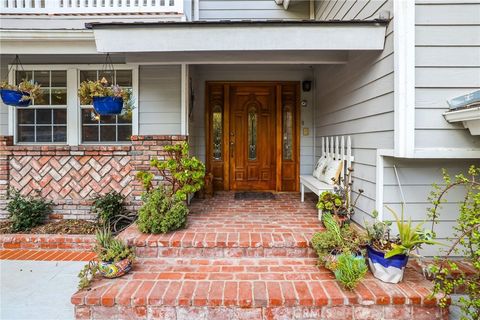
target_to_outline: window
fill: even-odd
[[[253,106],[249,108],[248,113],[248,147],[249,145],[248,154],[248,160],[256,160],[257,156],[257,115],[256,108],[257,107]]]
[[[129,142],[132,134],[132,117],[131,113],[125,113],[120,115],[102,116],[97,116],[92,107],[87,105],[81,105],[81,126],[82,142],[92,143],[93,142]],[[110,83],[116,84],[128,89],[132,89],[132,70],[111,70],[107,71],[93,70],[80,70],[80,82],[91,80],[93,81],[104,78]]]
[[[25,71],[16,71],[15,78],[17,84],[24,80],[32,80],[41,85],[43,96],[39,99],[32,102],[32,106],[16,109],[17,113],[17,141],[25,143],[39,142],[48,143],[65,143],[67,140],[66,130],[67,132],[67,78],[66,71],[62,70],[58,71],[43,70]]]
[[[222,110],[221,106],[217,103],[213,108],[212,118],[213,126],[213,158],[216,160],[221,160],[222,158],[222,148],[223,148],[222,144],[223,140],[222,137],[223,133]]]

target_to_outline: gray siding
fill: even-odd
[[[4,105],[2,101],[0,104],[0,135],[8,135],[8,110],[9,106]],[[0,69],[0,79],[2,80],[7,79],[8,69],[8,63],[5,58],[1,60]]]
[[[181,134],[181,74],[180,66],[169,66],[148,65],[140,67],[139,74],[139,135],[152,135],[154,134],[163,135]]]
[[[375,174],[377,149],[392,149],[394,141],[394,96],[393,27],[392,21],[387,29],[384,52],[351,52],[349,62],[345,65],[338,65],[324,66],[316,68],[317,107],[315,111],[316,158],[321,154],[321,137],[326,136],[348,135],[352,136],[352,150],[355,158],[353,179],[355,191],[362,188],[365,192],[359,200],[354,218],[357,222],[363,224],[364,220],[370,219],[371,213],[375,208],[376,187]],[[377,10],[389,10],[392,2],[387,2]]]
[[[278,5],[272,0],[200,0],[199,8],[200,20],[275,20],[300,20],[309,19],[309,1],[301,0],[293,0],[288,10],[284,10],[283,5]]]
[[[190,121],[193,122],[193,132],[189,132],[191,133],[196,155],[203,161],[205,161],[205,120],[204,116],[205,110],[205,81],[299,81],[312,79],[312,72],[310,68],[303,66],[281,66],[241,65],[243,66],[227,65],[223,66],[199,66],[194,69],[194,73],[195,103]],[[301,156],[300,161],[300,168],[301,174],[310,174],[313,170],[313,129],[312,102],[313,96],[312,92],[302,92],[301,99],[308,101],[308,106],[301,109],[301,114],[302,128],[309,128],[311,133],[307,136],[301,135],[300,152]]]
[[[401,186],[405,197],[405,202],[404,209],[405,217],[411,217],[414,222],[418,223],[428,219],[427,214],[428,210],[431,206],[428,197],[434,183],[441,185],[443,182],[441,168],[445,168],[451,176],[460,173],[466,173],[468,167],[472,164],[480,165],[480,160],[421,160],[417,159],[413,160],[404,160],[400,159],[386,158],[385,162],[384,177],[384,204],[393,209],[400,215],[403,201],[400,189],[393,166],[396,167]],[[433,228],[437,234],[438,241],[447,244],[451,242],[446,238],[453,236],[453,228],[456,224],[456,220],[458,216],[459,205],[464,196],[463,190],[460,187],[449,192],[446,198],[449,201],[441,206],[439,223]],[[423,253],[430,256],[441,253],[438,246],[424,247]],[[389,220],[393,220],[393,216],[388,210],[384,210],[384,219]],[[425,223],[425,228],[431,228],[431,223]]]
[[[384,10],[392,11],[392,0],[358,0],[354,1],[350,0],[315,0],[315,18],[318,20],[360,20],[373,19],[378,18],[379,11],[386,11]]]
[[[448,110],[447,100],[460,95],[472,92],[480,87],[480,3],[473,3],[469,1],[416,1],[416,41],[415,45],[416,57],[416,83],[415,144],[417,148],[480,148],[480,137],[471,135],[461,124],[449,124],[441,115]]]

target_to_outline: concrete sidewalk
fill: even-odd
[[[17,319],[28,320],[32,319],[59,320],[73,319],[74,315],[73,306],[70,302],[70,298],[75,291],[78,283],[77,274],[87,262],[69,261],[32,261],[2,260],[0,263],[0,319],[4,320]]]

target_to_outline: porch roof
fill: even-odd
[[[384,19],[373,21],[351,21],[347,22],[333,21],[252,21],[178,22],[170,23],[166,22],[152,23],[92,23],[85,25],[94,31],[96,46],[99,52],[123,53],[134,52],[225,52],[239,51],[258,52],[274,51],[278,52],[303,51],[356,50],[382,50],[384,46],[387,23]]]

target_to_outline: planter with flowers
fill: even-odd
[[[42,93],[39,85],[30,81],[24,80],[17,85],[11,85],[4,81],[0,83],[0,95],[4,104],[17,107],[27,107],[31,105],[32,101],[41,97]]]
[[[403,210],[400,218],[395,211],[387,207],[387,208],[395,217],[398,234],[395,238],[390,236],[391,230],[390,231],[391,222],[385,222],[377,220],[378,212],[373,212],[375,221],[372,225],[366,224],[368,239],[367,253],[369,265],[372,272],[375,277],[385,282],[392,283],[397,283],[402,281],[405,269],[410,255],[414,255],[413,251],[420,248],[425,244],[430,245],[439,243],[433,241],[433,233],[423,228],[423,222],[413,226],[411,219],[405,222]]]
[[[96,112],[100,115],[111,115],[120,114],[123,112],[130,112],[133,107],[132,103],[131,90],[123,88],[117,85],[110,85],[106,79],[102,78],[101,80],[93,81],[85,81],[81,83],[78,92],[82,105],[93,105]]]

